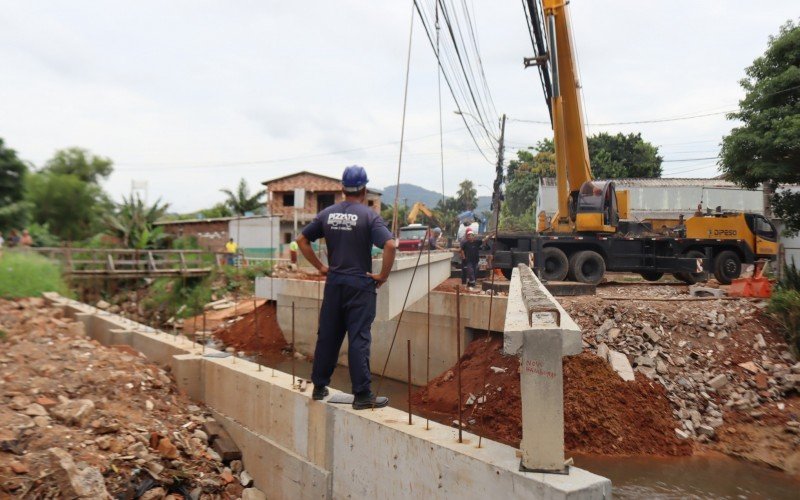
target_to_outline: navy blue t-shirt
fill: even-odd
[[[393,237],[384,220],[372,209],[361,203],[344,201],[320,211],[312,222],[303,229],[302,233],[310,242],[324,237],[327,245],[329,268],[327,283],[336,284],[346,284],[360,288],[374,289],[374,281],[366,274],[372,272],[372,260],[371,251],[373,245],[383,249],[385,243]]]

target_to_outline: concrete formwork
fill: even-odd
[[[485,498],[490,495],[499,498],[609,498],[611,493],[611,481],[574,467],[567,476],[520,472],[515,449],[484,438],[482,448],[476,448],[477,436],[464,432],[464,443],[457,443],[456,430],[432,422],[427,431],[423,419],[417,416],[413,425],[407,425],[407,414],[391,408],[357,412],[347,406],[312,401],[309,390],[301,393],[291,387],[292,375],[268,369],[259,370],[256,364],[241,359],[204,357],[199,346],[185,339],[149,329],[113,315],[104,314],[89,306],[51,294],[47,298],[80,319],[87,327],[87,334],[103,343],[137,345],[152,359],[170,366],[180,388],[209,407],[240,447],[248,470],[255,477],[255,485],[271,498],[407,498],[412,495],[427,498]],[[205,354],[219,354],[209,348]]]

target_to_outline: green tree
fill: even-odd
[[[123,197],[123,203],[117,206],[114,213],[105,217],[104,222],[108,231],[119,239],[125,248],[149,249],[158,248],[162,245],[165,235],[161,227],[155,227],[154,223],[164,216],[169,206],[167,203],[161,204],[159,200],[149,206],[145,205],[139,196],[132,196],[129,198]]]
[[[510,161],[507,170],[507,174],[505,203],[508,207],[508,215],[519,217],[532,210],[538,193],[539,179],[543,177],[551,177],[555,175],[555,157],[551,140],[546,139],[538,142],[534,149],[535,153],[527,150],[518,150],[517,159]]]
[[[24,184],[28,169],[24,162],[18,158],[16,151],[5,146],[2,138],[0,138],[0,231],[5,231],[12,228],[20,228],[26,226],[28,215],[28,206],[24,200]]]
[[[106,195],[97,184],[86,182],[76,175],[48,172],[41,172],[27,176],[26,187],[26,199],[31,205],[32,217],[34,221],[47,227],[58,238],[69,241],[82,240],[94,234],[100,229],[99,222],[104,211],[110,208]]]
[[[266,194],[265,190],[259,191],[250,196],[250,191],[244,178],[242,178],[235,193],[229,189],[220,189],[227,197],[225,203],[234,214],[243,215],[247,212],[252,212],[264,207],[261,200]]]
[[[658,148],[641,137],[641,133],[627,134],[618,133],[613,135],[603,132],[590,137],[587,140],[593,178],[599,179],[634,178],[656,178],[661,176],[663,159],[658,153]],[[539,142],[535,149],[539,152],[554,153],[554,145],[552,140],[546,139]],[[553,155],[553,167],[555,160]]]
[[[739,82],[746,94],[739,104],[739,111],[729,114],[727,118],[741,121],[743,125],[735,128],[723,138],[720,156],[720,165],[725,177],[747,188],[755,188],[766,182],[775,190],[782,184],[800,184],[800,26],[790,21],[781,27],[777,36],[770,37],[766,52],[745,70],[746,77]],[[800,231],[800,192],[785,191],[774,196],[771,201],[775,215],[783,219],[786,233],[792,235]]]
[[[588,144],[593,177],[600,179],[629,178],[656,178],[661,177],[662,171],[661,167],[663,159],[658,153],[658,148],[652,144],[643,140],[640,133],[626,135],[621,133],[613,135],[606,133],[600,133],[588,138]]]
[[[459,184],[459,188],[456,195],[456,199],[458,203],[458,208],[462,210],[474,210],[477,206],[477,192],[472,181],[466,179]]]
[[[58,150],[50,160],[49,159],[42,170],[49,173],[74,175],[84,182],[96,184],[101,180],[106,178],[113,172],[113,162],[108,158],[94,155],[86,149],[75,147]]]

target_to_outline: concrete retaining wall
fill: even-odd
[[[86,305],[50,294],[46,297],[86,324],[88,335],[105,344],[127,344],[139,349],[155,362],[170,366],[180,389],[209,406],[242,450],[247,468],[254,476],[256,485],[271,498],[406,498],[410,497],[484,499],[490,495],[496,498],[609,498],[611,493],[610,480],[573,467],[568,476],[521,472],[514,448],[484,439],[481,449],[476,447],[477,437],[465,432],[463,444],[456,441],[456,430],[432,422],[426,431],[423,418],[416,417],[413,425],[407,425],[407,414],[392,408],[358,412],[347,406],[311,401],[309,389],[301,393],[291,388],[291,375],[269,369],[259,370],[256,364],[239,359],[203,357],[200,346],[185,339],[149,329],[116,316],[102,313]],[[206,348],[206,354],[216,353]]]
[[[398,316],[390,320],[375,320],[372,330],[371,367],[374,373],[380,373],[384,365],[396,328],[398,333],[393,353],[387,366],[386,377],[402,381],[407,381],[406,357],[396,350],[405,348],[407,338],[412,340],[412,384],[423,385],[427,383],[425,354],[427,350],[428,326],[428,298],[424,296],[414,302],[410,302],[402,316],[402,324],[397,328]],[[319,297],[324,296],[324,286],[315,281],[283,279],[276,287],[282,290],[277,296],[278,321],[287,341],[291,341],[292,320],[291,303],[295,303],[295,322],[294,326],[296,350],[305,355],[313,355],[317,337]],[[430,292],[430,374],[433,378],[453,366],[457,360],[456,313],[456,294],[447,292]],[[471,340],[469,331],[484,332],[488,329],[502,333],[507,299],[503,295],[492,298],[491,326],[488,315],[490,296],[464,293],[461,297],[461,336],[462,348]],[[346,339],[339,356],[339,364],[348,365]]]

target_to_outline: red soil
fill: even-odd
[[[285,348],[287,344],[278,323],[275,302],[267,302],[258,306],[255,311],[251,310],[231,325],[225,326],[215,331],[214,335],[226,345],[250,353],[266,354],[279,353]]]
[[[613,455],[688,455],[692,453],[692,444],[678,439],[674,431],[675,424],[664,388],[638,374],[635,382],[624,382],[607,364],[594,355],[584,353],[577,356],[564,358],[564,393],[565,443],[567,451]],[[465,402],[471,393],[477,397],[485,393],[487,397],[486,404],[463,406],[463,419],[469,431],[518,447],[521,439],[521,407],[518,357],[502,355],[502,340],[494,337],[488,342],[481,338],[469,344],[462,358],[462,392]],[[429,383],[411,397],[414,410],[435,419],[449,424],[457,418],[457,382],[455,367]],[[506,373],[493,373],[492,366],[506,369]]]

